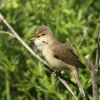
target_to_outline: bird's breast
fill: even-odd
[[[55,58],[53,55],[53,53],[51,49],[45,48],[42,52],[42,53],[49,64],[50,66],[51,67],[56,70],[61,71],[59,70],[67,69],[68,68],[68,64],[60,60]]]

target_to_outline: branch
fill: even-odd
[[[57,78],[62,82],[64,86],[68,89],[75,99],[75,100],[79,100],[78,99],[71,89],[70,88],[66,83],[64,80],[59,77]]]
[[[99,100],[98,91],[98,70],[99,64],[100,50],[100,33],[99,31],[98,40],[98,44],[97,48],[96,55],[95,65],[94,66],[90,59],[89,55],[85,56],[85,58],[88,64],[91,76],[92,84],[93,96],[93,100]]]
[[[45,63],[37,54],[35,54],[35,52],[19,36],[9,24],[4,17],[2,16],[2,14],[0,14],[0,17],[2,21],[4,22],[16,38],[16,39],[18,39],[18,40],[34,56],[43,64],[44,67],[46,67],[50,72],[55,72],[49,67],[48,64]],[[63,85],[68,89],[73,96],[75,100],[78,100],[78,98],[74,95],[73,91],[70,89],[70,87],[68,87],[67,83],[65,83],[63,79],[65,79],[65,78],[62,79],[63,76],[60,76],[60,74],[53,73],[55,76],[58,77],[58,78]],[[70,81],[72,85],[76,83],[72,82],[71,80]],[[69,82],[69,80],[67,80]],[[76,85],[73,85],[76,86]],[[67,78],[66,78],[67,79]],[[72,84],[73,83],[73,84]],[[70,90],[69,90],[70,89]]]

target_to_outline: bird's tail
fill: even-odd
[[[77,69],[76,69],[72,71],[71,74],[72,76],[75,80],[81,93],[81,95],[82,93],[84,97],[85,95],[85,93],[80,82],[78,74]]]

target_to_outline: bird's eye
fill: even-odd
[[[44,34],[43,32],[42,36],[46,35]]]

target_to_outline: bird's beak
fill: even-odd
[[[30,39],[32,42],[32,40],[36,40],[38,38],[36,37]]]
[[[30,39],[32,42],[32,40],[36,40],[36,39],[40,38],[40,36],[36,36],[36,37]]]

